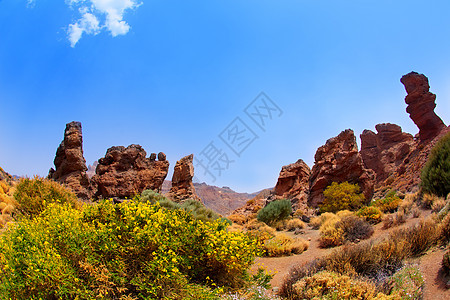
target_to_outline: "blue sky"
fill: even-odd
[[[402,75],[414,70],[429,77],[432,92],[437,94],[437,113],[448,125],[450,108],[450,1],[399,1],[237,0],[172,1],[168,0],[0,0],[0,166],[15,175],[47,175],[67,123],[74,120],[82,122],[85,158],[89,164],[102,157],[110,146],[140,143],[148,153],[162,151],[166,153],[172,169],[178,159],[193,152],[198,157],[211,142],[233,161],[214,181],[197,167],[196,173],[199,180],[241,191],[251,192],[275,185],[281,167],[302,158],[311,166],[316,149],[344,129],[352,128],[358,136],[365,129],[373,129],[376,124],[386,122],[399,124],[405,131],[415,134],[418,130],[405,111],[405,91],[399,80]],[[218,137],[237,116],[258,137],[238,156]],[[243,111],[262,91],[284,112],[266,120],[265,132]]]

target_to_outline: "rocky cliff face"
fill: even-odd
[[[110,197],[129,198],[147,189],[151,189],[159,192],[167,175],[169,164],[164,153],[160,152],[158,155],[158,160],[156,160],[156,154],[152,153],[148,159],[145,150],[139,145],[131,145],[127,147],[119,146],[112,147],[108,149],[105,156],[98,161],[96,173],[91,179],[98,185],[98,190],[95,196],[106,198]]]
[[[316,207],[324,201],[323,192],[325,188],[333,182],[343,182],[347,181],[351,183],[359,185],[366,199],[371,199],[373,193],[375,176],[374,171],[365,168],[360,154],[358,150],[354,133],[352,130],[348,129],[339,134],[338,136],[330,139],[322,146],[318,149],[315,155],[315,163],[312,169],[310,179],[310,193],[308,203],[310,207]]]
[[[428,78],[422,74],[419,74],[415,72],[412,72],[405,75],[401,78],[401,82],[405,87],[407,94],[405,101],[408,106],[406,110],[410,115],[411,118],[418,127],[419,129],[419,137],[421,141],[429,141],[433,139],[438,135],[440,131],[446,127],[442,120],[435,114],[434,110],[436,106],[435,101],[436,95],[428,91],[430,88]]]
[[[307,164],[303,160],[299,159],[296,163],[290,164],[282,167],[279,176],[278,180],[273,192],[276,199],[290,199],[292,203],[293,209],[294,211],[300,208],[305,211],[306,209],[309,193],[309,179],[311,171]]]
[[[396,171],[403,164],[404,160],[415,147],[415,143],[412,135],[407,133],[402,132],[401,127],[397,125],[388,123],[384,123],[376,125],[377,134],[370,130],[364,130],[360,137],[361,137],[361,150],[360,152],[366,168],[374,170],[376,174],[376,182],[378,183],[384,181]]]
[[[86,173],[87,169],[85,160],[83,154],[83,149],[82,128],[80,122],[73,122],[66,124],[64,138],[57,150],[54,162],[56,169],[51,168],[48,177],[65,185],[72,189],[75,194],[80,198],[85,200],[90,199],[93,195],[94,189]]]
[[[179,160],[174,167],[174,171],[172,179],[172,186],[167,196],[171,199],[176,202],[182,202],[188,199],[193,199],[198,201],[202,201],[201,200],[196,193],[192,180],[194,175],[193,154],[191,154]]]

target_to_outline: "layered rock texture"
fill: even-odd
[[[169,164],[164,153],[160,152],[158,155],[158,160],[156,160],[156,154],[152,153],[148,159],[146,152],[140,145],[133,145],[126,147],[122,146],[116,146],[108,149],[105,156],[99,160],[96,169],[96,173],[91,179],[97,184],[98,190],[95,196],[104,198],[115,197],[121,198],[132,197],[147,189],[151,189],[159,192],[168,172]]]
[[[275,187],[273,193],[276,199],[290,199],[292,203],[293,209],[294,211],[300,208],[305,211],[309,193],[309,179],[311,171],[307,164],[303,160],[299,159],[296,163],[290,164],[282,167]]]
[[[86,173],[87,169],[86,164],[83,154],[83,147],[82,128],[80,122],[72,122],[65,125],[64,139],[58,147],[54,161],[55,169],[51,168],[48,177],[69,187],[77,196],[77,197],[85,200],[90,199],[93,195],[94,189]]]
[[[174,167],[174,171],[172,179],[172,186],[167,196],[171,199],[176,202],[182,202],[188,199],[193,199],[198,201],[202,201],[201,200],[196,193],[192,180],[194,176],[193,153],[179,160]]]
[[[371,199],[373,194],[375,175],[373,170],[367,169],[364,165],[361,155],[358,151],[356,140],[353,130],[347,129],[335,137],[328,140],[325,145],[321,146],[317,151],[315,155],[315,164],[312,169],[310,179],[310,193],[308,203],[309,207],[316,207],[324,201],[323,190],[334,181],[339,183],[347,181],[354,184],[358,184],[367,200]]]
[[[428,78],[422,74],[419,74],[415,72],[412,72],[405,75],[401,78],[401,82],[405,87],[407,94],[405,101],[408,106],[406,110],[410,115],[411,118],[418,127],[419,129],[419,137],[421,141],[429,141],[436,137],[442,129],[446,127],[442,120],[435,114],[434,110],[436,106],[435,101],[436,95],[428,91],[430,88]]]
[[[376,183],[381,182],[385,180],[395,172],[400,171],[399,167],[403,164],[405,159],[415,147],[414,137],[410,134],[402,132],[401,127],[397,125],[388,123],[384,123],[376,125],[377,134],[370,130],[364,130],[360,137],[361,137],[361,150],[360,152],[366,168],[371,169],[376,172]]]

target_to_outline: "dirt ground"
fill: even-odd
[[[298,255],[271,258],[265,257],[256,259],[255,264],[251,267],[251,271],[256,271],[261,266],[267,270],[276,273],[270,283],[275,291],[282,285],[282,283],[292,266],[300,265],[329,254],[336,248],[325,249],[319,248],[319,231],[308,228],[302,234],[297,235],[307,240],[310,239],[310,244],[308,250]],[[424,276],[425,281],[424,300],[446,299],[450,299],[450,289],[446,289],[446,283],[449,279],[444,278],[440,272],[442,258],[445,251],[444,249],[436,248],[429,251],[415,261],[419,266]],[[381,223],[374,226],[374,233],[370,239],[374,240],[385,236],[391,231],[396,229],[413,225],[419,222],[420,218],[409,218],[405,223],[399,226],[390,228],[386,230],[381,228],[383,225]],[[423,211],[421,217],[421,219],[430,215],[430,211]]]

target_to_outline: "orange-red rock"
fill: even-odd
[[[364,130],[360,137],[361,137],[361,155],[366,168],[374,170],[376,174],[376,179],[377,183],[382,182],[394,173],[400,165],[402,165],[404,160],[415,147],[415,143],[412,135],[407,133],[402,132],[401,127],[397,125],[388,123],[384,123],[376,125],[377,134],[370,130]]]
[[[435,114],[434,110],[436,106],[435,101],[436,95],[428,91],[430,88],[428,79],[425,75],[412,72],[405,75],[401,78],[401,82],[405,87],[407,94],[405,101],[408,106],[406,110],[410,115],[411,118],[418,127],[419,129],[419,136],[421,141],[429,141],[436,137],[442,129],[446,127],[443,121]]]
[[[282,167],[279,176],[277,183],[274,189],[274,193],[275,199],[290,199],[293,207],[294,211],[300,208],[306,210],[307,203],[308,199],[309,189],[309,179],[311,171],[307,164],[303,160],[299,159],[296,163],[290,164]]]
[[[174,171],[172,179],[172,186],[167,196],[171,199],[176,202],[182,202],[188,199],[193,199],[201,202],[201,200],[196,193],[192,180],[194,176],[193,153],[179,160],[174,167]]]
[[[48,177],[54,180],[64,184],[73,190],[74,193],[80,198],[85,200],[90,199],[93,195],[94,189],[86,173],[87,169],[86,164],[83,154],[83,149],[82,128],[80,122],[73,122],[66,124],[64,138],[57,150],[54,162],[56,169],[51,168]]]
[[[96,173],[91,179],[98,185],[98,190],[96,196],[105,198],[114,197],[122,198],[131,197],[147,189],[151,189],[159,192],[168,172],[169,163],[165,158],[165,156],[162,152],[158,157],[164,160],[156,160],[152,157],[147,158],[145,150],[139,145],[132,145],[127,147],[119,146],[112,147],[108,149],[105,156],[98,161]]]
[[[321,146],[317,151],[315,155],[315,163],[311,171],[310,182],[310,192],[308,201],[309,207],[316,207],[324,201],[323,190],[333,182],[339,183],[347,181],[354,184],[358,184],[367,200],[371,199],[373,193],[375,176],[374,171],[366,168],[363,163],[362,158],[358,150],[354,133],[351,129],[347,129],[335,137],[328,140],[325,145]]]

